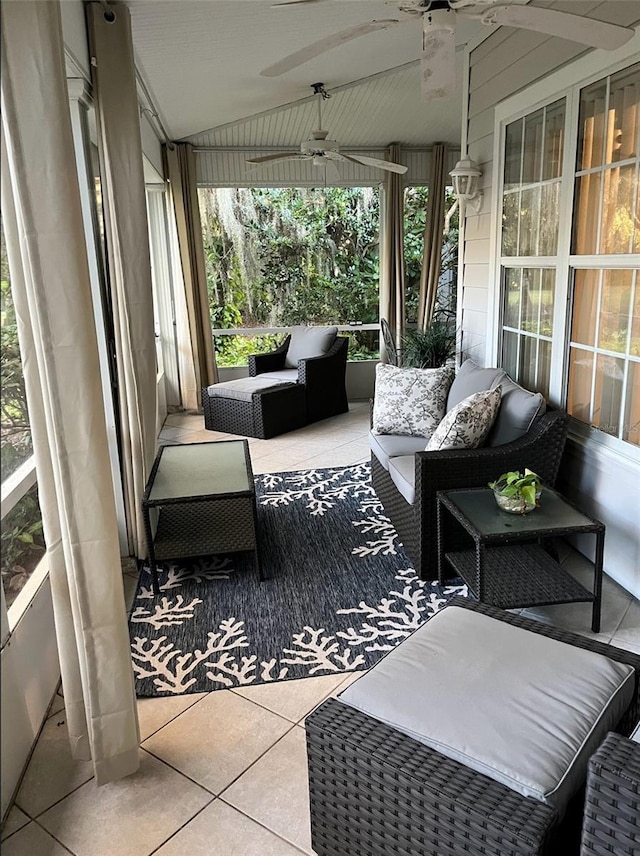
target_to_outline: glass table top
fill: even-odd
[[[554,491],[548,488],[543,489],[539,507],[525,515],[506,512],[498,508],[492,490],[487,489],[455,490],[445,492],[445,497],[457,507],[481,535],[506,535],[510,533],[532,533],[555,529],[559,530],[592,525],[596,527],[598,523],[573,507]]]
[[[158,467],[148,497],[148,502],[158,502],[162,500],[208,496],[246,491],[253,487],[248,474],[245,455],[245,440],[163,446]]]

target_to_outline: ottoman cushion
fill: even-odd
[[[253,394],[257,392],[261,392],[272,387],[281,385],[285,382],[271,377],[267,378],[263,375],[259,375],[255,377],[240,378],[235,380],[215,384],[207,387],[208,394],[213,397],[219,397],[245,401],[251,401]]]
[[[616,726],[634,693],[634,669],[596,654],[458,607],[447,607],[437,614],[342,693],[340,700],[428,745],[440,753],[523,794],[552,806],[562,815],[571,797],[585,780],[588,760],[609,730]]]

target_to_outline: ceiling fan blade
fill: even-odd
[[[286,2],[282,2],[273,4],[272,3],[270,8],[277,8],[281,7],[298,5],[311,4],[319,2],[325,2],[325,0],[286,0]]]
[[[375,20],[349,28],[319,40],[293,53],[261,71],[261,76],[272,77],[281,75],[309,61],[314,58],[335,48],[349,41],[376,31],[390,28],[400,23],[396,18],[387,20]]]
[[[425,19],[423,35],[423,48],[421,56],[421,87],[423,99],[428,100],[443,98],[449,95],[454,90],[456,72],[455,57],[455,30],[449,26],[441,28],[429,25]]]
[[[263,156],[247,159],[245,162],[249,164],[260,164],[280,160],[285,160],[304,157],[298,152],[281,152],[281,153]]]
[[[361,155],[354,153],[342,155],[346,160],[368,166],[376,167],[381,169],[399,174],[403,174],[407,172],[408,168],[407,166],[384,160]]]
[[[596,48],[607,50],[613,50],[625,44],[635,33],[635,29],[608,23],[577,15],[544,8],[527,6],[497,6],[482,13],[478,16],[483,24],[512,26],[547,34]]]

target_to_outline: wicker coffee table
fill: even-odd
[[[593,602],[592,631],[600,632],[601,600],[605,525],[587,516],[549,487],[543,490],[540,507],[525,515],[506,513],[497,507],[492,491],[487,488],[469,489],[438,492],[437,522],[438,528],[438,572],[440,583],[445,579],[445,561],[467,584],[479,601],[506,609],[576,602]],[[593,590],[589,591],[564,570],[543,546],[544,539],[580,533],[593,533],[596,539]],[[474,542],[471,549],[446,552],[446,527],[452,520],[444,520],[447,513],[460,524]]]
[[[157,566],[159,560],[245,551],[254,551],[259,574],[263,580],[258,548],[255,488],[247,440],[234,440],[208,443],[194,443],[162,447],[157,454],[146,487],[142,502],[148,553],[148,560],[155,594],[159,593]]]

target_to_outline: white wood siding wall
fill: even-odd
[[[494,138],[494,108],[499,103],[587,52],[582,46],[559,39],[502,27],[471,52],[469,71],[467,142],[470,156],[479,163],[483,171],[482,186],[484,194],[480,211],[467,213],[460,268],[461,298],[459,313],[462,358],[471,357],[482,365],[495,364],[495,355],[488,350],[487,339],[494,320],[490,313],[498,282],[489,282]],[[605,449],[595,438],[582,438],[571,432],[558,487],[588,513],[603,521],[607,528],[605,543],[605,571],[640,599],[640,506],[638,490],[640,467],[631,456]],[[597,2],[582,0],[567,3],[533,0],[533,4],[592,16],[599,19],[628,26],[637,25],[640,17],[640,4],[636,2]],[[591,540],[584,536],[577,546],[587,554],[592,550]]]
[[[251,171],[245,162],[247,158],[276,153],[283,147],[265,149],[233,147],[199,149],[195,146],[197,185],[215,187],[257,187],[263,186],[282,187],[315,187],[324,185],[324,168],[314,167],[310,161],[286,161]],[[429,182],[431,148],[402,148],[400,162],[409,167],[404,179],[406,185],[423,185]],[[335,186],[374,186],[383,182],[385,174],[382,170],[350,163],[338,163],[340,181],[329,180],[327,184]],[[345,147],[345,151],[354,151],[367,156],[385,159],[385,148],[354,148]],[[453,168],[460,155],[460,148],[450,148],[449,169]],[[298,151],[298,145],[292,145],[287,151]]]

